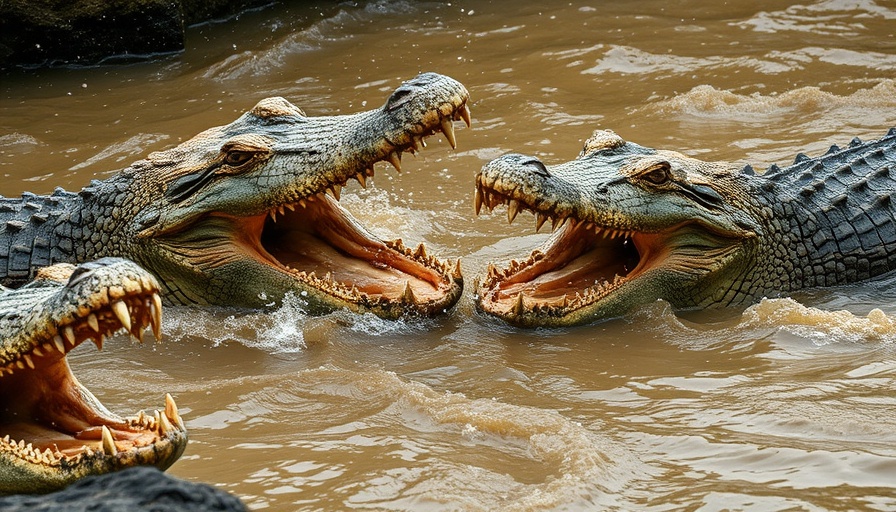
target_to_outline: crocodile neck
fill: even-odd
[[[61,262],[73,263],[108,256],[122,256],[121,246],[127,225],[127,216],[122,214],[124,209],[134,205],[135,198],[132,189],[133,173],[128,169],[105,181],[93,180],[89,186],[76,193],[57,188],[51,195],[38,195],[27,193],[18,198],[0,198],[0,273],[0,283],[9,286],[18,286],[32,280],[37,268]]]

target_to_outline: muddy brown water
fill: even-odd
[[[165,391],[174,394],[190,431],[191,443],[171,474],[217,485],[240,496],[254,510],[585,510],[896,510],[896,276],[870,283],[767,300],[742,312],[676,315],[662,302],[645,306],[624,319],[572,329],[518,330],[475,313],[470,285],[456,310],[438,320],[389,322],[343,312],[309,318],[295,300],[270,313],[167,308],[164,344],[139,346],[118,336],[101,351],[83,345],[71,358],[77,374],[111,409],[122,413],[162,406]],[[636,143],[762,167],[791,161],[799,150],[814,155],[854,137],[876,138],[896,123],[896,4],[873,0],[727,3],[701,0],[682,2],[364,2],[320,7],[279,5],[189,30],[187,52],[136,65],[7,72],[0,87],[0,194],[79,188],[153,151],[169,147],[208,127],[229,122],[265,96],[282,95],[312,115],[354,112],[379,106],[398,84],[422,71],[437,71],[463,81],[472,94],[473,129],[457,128],[458,150],[435,137],[416,159],[407,158],[401,176],[383,164],[367,190],[349,184],[342,201],[381,236],[420,242],[442,257],[461,258],[469,285],[491,259],[504,260],[527,252],[546,236],[534,234],[534,218],[522,214],[509,226],[503,210],[473,218],[473,176],[487,160],[511,151],[534,154],[551,164],[573,158],[594,128],[610,128]]]

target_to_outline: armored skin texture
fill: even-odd
[[[452,307],[461,296],[462,284],[459,261],[451,265],[428,254],[422,245],[412,250],[399,241],[380,241],[338,204],[341,187],[352,178],[365,185],[378,161],[388,162],[400,170],[401,153],[418,151],[425,137],[440,131],[455,147],[454,120],[469,122],[468,93],[462,84],[446,76],[426,72],[396,88],[381,108],[351,115],[310,117],[282,98],[267,98],[230,124],[208,130],[172,149],[151,154],[106,180],[93,182],[76,194],[59,190],[48,196],[25,194],[20,198],[0,199],[0,282],[10,286],[32,279],[36,268],[58,262],[82,262],[106,256],[127,257],[153,273],[161,283],[167,303],[212,305],[260,308],[275,305],[290,291],[307,301],[308,313],[321,313],[343,308],[393,318],[406,314],[437,315]]]
[[[0,287],[0,449],[0,494],[39,493],[54,491],[86,476],[103,474],[134,466],[153,466],[165,470],[181,456],[187,443],[187,433],[174,401],[168,394],[164,409],[151,414],[140,413],[133,417],[123,418],[111,412],[74,377],[65,355],[89,338],[101,349],[106,336],[122,330],[141,340],[144,329],[150,325],[156,338],[160,339],[161,305],[158,283],[153,276],[130,261],[118,258],[104,258],[80,265],[59,264],[41,269],[33,282],[14,290]]]
[[[492,264],[477,286],[477,308],[519,326],[562,326],[588,323],[622,316],[637,306],[663,298],[679,311],[748,304],[761,298],[779,296],[805,288],[833,286],[864,281],[896,270],[896,128],[882,138],[868,143],[855,139],[845,148],[834,146],[825,154],[814,159],[800,153],[792,165],[784,168],[773,166],[758,176],[749,165],[742,169],[729,163],[700,161],[672,151],[657,150],[627,142],[611,131],[596,131],[575,160],[550,166],[533,157],[510,153],[488,163],[476,177],[475,210],[505,205],[511,223],[522,209],[535,213],[536,230],[549,220],[554,231],[551,237],[528,257],[500,269]]]

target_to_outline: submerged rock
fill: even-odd
[[[216,511],[229,512],[244,512],[248,509],[237,497],[207,484],[193,483],[170,476],[154,468],[146,467],[135,467],[121,471],[83,479],[58,492],[44,495],[20,495],[0,497],[0,511],[9,512],[116,512],[125,510],[131,512],[194,512]]]

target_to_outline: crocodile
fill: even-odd
[[[476,308],[518,326],[564,326],[589,323],[624,316],[637,306],[662,299],[679,311],[747,305],[765,297],[781,296],[802,289],[843,285],[867,280],[896,270],[896,127],[880,139],[866,142],[854,138],[846,147],[833,146],[823,155],[812,158],[800,152],[789,167],[771,166],[763,173],[731,163],[702,161],[677,152],[650,148],[626,141],[610,130],[596,130],[575,160],[548,166],[532,155],[506,154],[487,163],[475,177],[475,213],[505,204],[510,223],[523,210],[534,213],[537,231],[550,219],[553,231],[548,239],[528,256],[497,267],[491,262],[476,286]]]
[[[353,178],[365,187],[377,162],[388,162],[400,173],[402,153],[414,153],[426,145],[424,138],[440,131],[455,148],[454,120],[470,124],[469,95],[463,84],[440,74],[424,73],[398,86],[381,108],[353,114],[307,117],[302,110],[280,97],[266,98],[229,125],[212,128],[173,148],[152,153],[105,180],[95,180],[77,193],[58,189],[49,195],[24,194],[19,198],[0,198],[0,284],[15,286],[32,278],[36,268],[58,262],[78,263],[106,256],[127,257],[153,273],[160,280],[166,304],[267,308],[278,304],[288,292],[302,298],[310,315],[343,308],[393,319],[406,314],[437,315],[452,307],[460,297],[463,284],[459,260],[452,265],[429,254],[423,244],[411,249],[400,240],[384,241],[373,235],[338,203],[341,187]]]
[[[57,490],[79,479],[139,465],[166,469],[180,457],[187,443],[187,434],[176,404],[169,393],[163,411],[123,418],[111,412],[73,375],[65,355],[90,338],[100,350],[107,336],[122,331],[142,341],[144,330],[150,325],[156,339],[160,339],[161,311],[160,286],[152,275],[130,261],[118,258],[102,258],[76,266],[62,263],[42,268],[32,282],[16,289],[0,288],[0,494],[41,493]]]

